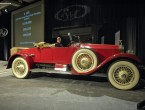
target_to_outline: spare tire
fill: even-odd
[[[92,70],[97,66],[98,62],[97,56],[92,50],[88,49],[79,49],[79,50],[75,52],[72,58],[72,66],[75,71],[79,73],[83,73],[81,74],[88,72]]]

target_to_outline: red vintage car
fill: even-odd
[[[76,75],[88,75],[97,74],[100,70],[104,70],[107,75],[109,81],[115,88],[123,90],[128,90],[132,89],[137,86],[138,83],[140,79],[141,75],[139,68],[141,64],[141,63],[140,59],[136,56],[135,55],[122,52],[122,45],[118,46],[116,45],[94,44],[87,43],[85,44],[78,43],[74,43],[67,47],[51,47],[37,48],[37,47],[22,49],[18,52],[14,53],[9,59],[7,68],[12,68],[12,71],[15,77],[20,78],[26,78],[29,74],[32,71],[36,69],[44,69],[51,73],[52,73],[52,69],[57,73],[71,74]]]

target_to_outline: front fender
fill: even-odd
[[[9,58],[8,62],[7,69],[12,67],[12,63],[16,57],[21,57],[25,59],[29,66],[29,70],[30,69],[34,67],[34,63],[32,57],[31,56],[27,54],[22,54],[18,53],[13,55]]]
[[[116,54],[114,55],[109,57],[103,61],[100,65],[103,65],[113,60],[122,59],[126,59],[131,60],[139,64],[141,64],[142,63],[140,59],[136,56],[132,54],[124,53],[118,53],[120,54]]]
[[[88,75],[92,74],[96,71],[100,69],[100,68],[113,61],[119,60],[120,59],[124,59],[133,61],[137,63],[138,64],[142,64],[141,60],[136,56],[132,54],[124,53],[118,53],[120,54],[116,54],[114,55],[109,57],[102,62],[95,68],[93,70],[89,71],[82,75]],[[72,73],[75,74],[80,74],[82,73],[78,73],[74,70],[72,70]]]

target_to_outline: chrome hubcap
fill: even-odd
[[[77,67],[81,70],[90,70],[92,68],[94,61],[93,63],[93,58],[88,54],[84,53],[80,53],[82,54],[79,54],[76,61]]]
[[[15,61],[14,69],[15,67],[15,72],[19,75],[23,75],[25,71],[26,68],[24,62],[20,60],[16,62]]]
[[[25,68],[23,64],[21,64],[17,66],[17,70],[20,70],[18,71],[23,72]]]

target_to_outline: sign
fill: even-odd
[[[8,29],[4,28],[1,28],[0,31],[0,37],[4,37],[8,35]]]
[[[84,5],[73,5],[69,6],[65,8],[59,10],[55,15],[55,19],[62,21],[71,21],[75,19],[83,18],[84,17],[89,13],[90,13],[90,8],[88,6]]]

